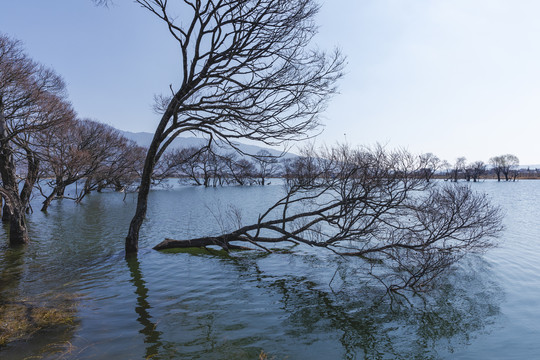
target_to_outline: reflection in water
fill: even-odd
[[[131,282],[135,287],[135,293],[137,296],[137,300],[135,310],[138,315],[137,321],[144,327],[139,332],[145,336],[144,342],[147,344],[145,358],[153,358],[157,359],[156,355],[157,355],[162,344],[160,339],[161,335],[161,332],[156,330],[157,325],[151,321],[151,316],[148,311],[152,308],[148,302],[148,290],[140,269],[140,264],[137,257],[127,257],[126,261],[131,275]]]
[[[194,188],[155,192],[141,243],[142,251],[138,259],[123,260],[124,231],[131,218],[135,203],[115,194],[95,194],[80,206],[67,202],[55,203],[49,214],[33,213],[29,222],[33,243],[20,250],[0,247],[0,297],[10,299],[65,292],[76,295],[79,321],[70,331],[37,333],[31,340],[0,351],[0,359],[23,359],[29,356],[44,356],[43,348],[62,341],[74,345],[70,353],[62,353],[64,359],[145,359],[257,359],[262,349],[269,359],[448,358],[483,358],[490,345],[501,343],[515,332],[514,347],[490,353],[504,357],[521,344],[528,345],[522,355],[533,350],[538,338],[517,327],[502,333],[508,326],[511,313],[513,323],[537,320],[538,283],[523,279],[538,279],[536,233],[528,235],[524,233],[540,226],[520,226],[524,246],[519,247],[515,238],[510,239],[513,245],[487,256],[468,258],[437,284],[435,291],[420,296],[408,294],[406,300],[384,297],[385,289],[367,281],[358,260],[342,260],[330,254],[297,247],[291,255],[285,250],[269,254],[262,252],[235,252],[231,253],[199,251],[168,253],[151,251],[151,246],[167,236],[176,236],[179,229],[214,232],[203,204],[221,196],[224,203],[237,201],[250,214],[256,214],[264,194],[272,194],[272,187],[205,189]]]
[[[384,290],[366,285],[358,286],[359,282],[353,276],[344,277],[339,292],[334,292],[328,287],[300,275],[268,279],[259,268],[258,263],[247,258],[238,258],[233,261],[239,269],[239,281],[245,281],[247,277],[256,278],[269,293],[279,292],[281,307],[288,315],[283,324],[287,329],[286,335],[309,344],[319,333],[322,337],[333,333],[342,345],[342,357],[347,359],[370,358],[423,359],[445,357],[467,343],[477,334],[496,321],[500,314],[501,292],[497,285],[471,268],[479,259],[463,264],[439,282],[437,290],[421,295],[410,295],[406,301],[398,302],[384,294]],[[471,287],[464,288],[459,286],[464,279]],[[277,358],[290,354],[282,353]],[[273,349],[266,349],[271,355]]]

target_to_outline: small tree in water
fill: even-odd
[[[428,182],[420,170],[427,168],[420,158],[403,151],[388,152],[381,148],[352,150],[343,146],[317,152],[310,150],[297,160],[299,166],[292,166],[299,172],[289,174],[284,196],[268,209],[261,213],[257,222],[219,235],[186,240],[166,239],[154,249],[200,247],[216,245],[226,250],[253,246],[269,252],[268,244],[288,242],[327,249],[339,255],[361,257],[369,267],[369,273],[387,285],[389,290],[411,289],[420,291],[442,272],[468,253],[482,251],[495,245],[494,239],[502,229],[500,209],[490,204],[485,195],[477,194],[466,186]]]

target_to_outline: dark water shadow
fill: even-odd
[[[69,294],[46,291],[37,293],[27,293],[22,285],[26,278],[26,274],[29,270],[25,264],[28,250],[28,246],[20,246],[16,247],[2,246],[0,250],[0,320],[2,328],[0,328],[0,338],[7,339],[7,343],[0,347],[0,358],[4,360],[36,358],[43,359],[56,359],[71,358],[73,349],[71,343],[78,324],[76,316],[76,309],[77,301],[75,296]]]
[[[148,290],[140,268],[140,263],[137,257],[129,257],[125,259],[129,269],[131,278],[130,281],[135,287],[135,294],[137,297],[135,311],[138,316],[137,321],[141,324],[142,328],[138,332],[144,335],[144,341],[146,345],[145,358],[159,359],[159,351],[163,344],[161,340],[162,332],[157,330],[156,331],[157,323],[152,322],[152,317],[149,312],[151,310],[151,306],[148,301]]]
[[[7,245],[0,247],[0,301],[6,301],[19,295],[19,291],[18,288],[23,275],[24,267],[24,256],[26,247],[22,246],[14,247],[9,247]]]

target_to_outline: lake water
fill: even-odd
[[[262,350],[271,359],[481,359],[528,359],[540,357],[540,181],[521,181],[513,183],[486,182],[471,184],[475,189],[486,192],[505,210],[505,230],[499,247],[483,255],[470,255],[443,278],[436,290],[422,296],[410,296],[410,304],[398,304],[383,296],[382,289],[366,285],[355,271],[354,260],[341,259],[326,251],[317,253],[302,246],[293,253],[242,252],[227,255],[202,251],[178,253],[162,253],[150,249],[166,237],[181,239],[215,233],[227,222],[227,208],[232,205],[242,208],[246,223],[280,194],[281,186],[205,188],[179,186],[151,192],[147,220],[143,226],[138,259],[126,261],[123,253],[124,237],[135,206],[135,196],[112,193],[93,194],[77,205],[70,201],[54,202],[47,214],[37,211],[28,217],[32,243],[24,249],[7,249],[5,230],[0,230],[0,289],[2,299],[54,298],[58,293],[75,295],[77,319],[73,326],[39,332],[29,340],[14,343],[0,350],[0,359],[51,358],[78,359],[257,359]],[[39,198],[33,208],[39,209]]]

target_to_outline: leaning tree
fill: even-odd
[[[327,53],[307,47],[317,30],[313,20],[320,7],[312,0],[186,0],[182,1],[152,0],[135,0],[144,8],[161,19],[180,48],[179,68],[180,83],[170,87],[171,95],[157,97],[156,108],[162,115],[148,150],[141,179],[135,214],[131,222],[125,244],[127,254],[138,252],[139,231],[147,210],[147,202],[153,170],[171,142],[181,133],[194,132],[206,136],[210,142],[217,138],[235,147],[235,139],[247,139],[273,145],[307,136],[318,124],[317,115],[323,110],[330,95],[335,92],[335,82],[341,77],[344,60],[338,51]]]

